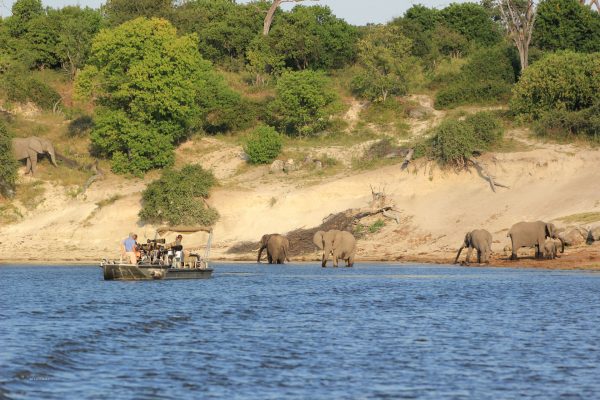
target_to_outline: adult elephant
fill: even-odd
[[[462,245],[458,250],[454,263],[456,264],[463,249],[468,248],[465,264],[468,265],[473,249],[477,250],[477,263],[488,263],[491,252],[492,237],[491,233],[484,229],[476,229],[466,234]]]
[[[26,159],[27,173],[35,174],[37,163],[37,156],[46,153],[48,154],[53,165],[57,166],[56,161],[56,157],[54,148],[52,144],[49,140],[33,136],[26,138],[14,138],[12,142],[14,156],[18,160]]]
[[[536,258],[541,258],[543,254],[544,245],[546,238],[558,239],[561,243],[561,253],[564,253],[564,241],[558,237],[556,227],[551,223],[547,223],[543,221],[535,221],[533,222],[519,222],[513,225],[508,232],[507,237],[510,237],[512,244],[512,253],[510,259],[513,260],[518,260],[517,253],[518,249],[522,247],[536,247]]]
[[[330,253],[333,257],[333,266],[338,268],[338,259],[341,259],[345,261],[347,267],[352,267],[354,263],[356,245],[356,241],[354,237],[350,232],[337,230],[330,230],[326,232],[321,231],[316,232],[313,237],[313,242],[318,248],[322,250],[322,267],[326,267],[326,266]]]
[[[289,261],[288,257],[289,241],[287,237],[279,234],[264,234],[261,239],[261,246],[258,252],[257,263],[260,263],[261,256],[264,249],[266,248],[267,252],[268,264],[283,264],[286,260]]]

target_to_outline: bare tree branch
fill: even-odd
[[[536,16],[536,9],[533,0],[498,0],[498,6],[503,23],[507,31],[509,36],[513,41],[518,50],[521,64],[521,71],[528,67],[528,52]]]
[[[494,177],[487,171],[483,165],[478,162],[475,158],[471,157],[469,160],[475,167],[480,175],[490,183],[491,188],[493,192],[496,192],[496,186],[500,187],[507,188],[509,189],[510,187],[495,181]]]
[[[273,0],[272,4],[268,11],[263,24],[263,36],[267,36],[270,30],[273,18],[276,11],[282,3],[296,3],[308,0]],[[312,1],[320,1],[318,0],[309,0]]]

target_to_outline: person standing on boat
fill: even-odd
[[[137,264],[136,250],[137,250],[136,242],[137,236],[135,233],[130,233],[129,237],[122,241],[122,248],[125,252],[125,258],[132,264]]]

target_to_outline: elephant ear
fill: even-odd
[[[325,232],[323,231],[318,231],[314,234],[313,239],[313,243],[321,250],[323,250],[324,245],[323,242],[323,236]]]
[[[36,137],[30,137],[28,143],[28,147],[38,153],[42,153],[45,151],[43,146],[40,140]]]

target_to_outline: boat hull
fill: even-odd
[[[101,266],[105,280],[123,280],[127,281],[144,280],[164,280],[187,279],[206,279],[211,277],[213,270],[209,268],[170,268],[166,266],[148,265],[118,264],[109,264],[102,263]]]

